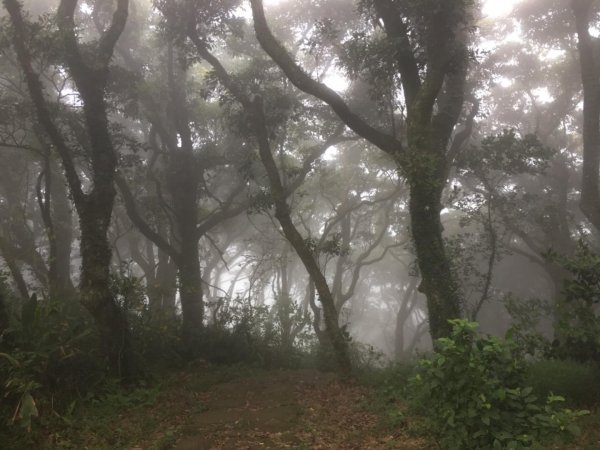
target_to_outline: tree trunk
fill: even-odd
[[[432,339],[449,336],[451,329],[448,319],[461,317],[461,302],[458,286],[451,268],[451,264],[446,252],[442,234],[443,228],[440,215],[442,207],[441,202],[442,191],[445,185],[445,172],[446,160],[443,152],[434,150],[433,133],[428,126],[421,123],[413,123],[409,123],[409,150],[411,154],[410,170],[407,175],[409,181],[410,193],[409,209],[412,235],[419,269],[422,280],[418,290],[427,296],[430,330]]]
[[[117,0],[117,6],[110,25],[94,43],[86,43],[85,48],[79,44],[75,21],[78,0],[61,0],[56,16],[60,32],[67,66],[81,97],[86,130],[90,145],[91,181],[92,187],[89,192],[85,192],[73,158],[74,153],[61,131],[56,125],[48,106],[38,74],[34,71],[30,52],[25,44],[28,40],[27,27],[23,19],[20,4],[15,0],[3,0],[14,29],[13,44],[25,76],[29,92],[36,109],[37,117],[61,159],[69,187],[80,221],[82,262],[80,286],[82,303],[91,313],[99,330],[111,372],[125,380],[132,376],[130,341],[126,315],[115,302],[111,294],[109,273],[111,250],[107,235],[116,193],[114,183],[117,165],[117,154],[111,139],[104,95],[108,80],[109,66],[116,42],[124,30],[128,15],[129,0]]]
[[[204,310],[202,284],[197,241],[194,243],[182,248],[181,261],[178,267],[179,273],[179,287],[183,321],[183,329],[184,339],[190,343],[194,343],[202,329],[203,324]]]
[[[416,295],[417,279],[413,277],[405,290],[396,318],[396,324],[394,346],[394,351],[396,360],[400,360],[403,359],[406,353],[405,348],[405,342],[404,335],[406,322],[412,313],[416,302]]]
[[[163,251],[159,249],[158,252],[158,263],[156,271],[156,280],[158,289],[158,293],[160,301],[160,309],[165,317],[174,318],[176,309],[175,305],[177,286],[177,269],[172,259]]]
[[[460,317],[460,298],[457,285],[451,269],[450,262],[445,250],[442,234],[442,226],[440,218],[440,208],[441,192],[431,186],[431,181],[427,179],[414,180],[411,184],[409,209],[411,218],[411,230],[422,281],[419,287],[420,292],[426,295],[428,308],[430,329],[433,340],[450,334],[451,328],[447,319]]]
[[[116,303],[110,289],[110,262],[112,255],[112,251],[107,235],[107,231],[110,221],[110,212],[90,208],[86,208],[86,212],[80,215],[81,241],[80,251],[82,259],[80,281],[81,302],[90,312],[100,332],[104,352],[108,359],[109,368],[113,374],[126,379],[132,375],[130,339],[129,330],[125,313]]]
[[[348,374],[352,371],[347,339],[338,323],[334,300],[324,275],[319,266],[315,256],[293,223],[286,200],[285,192],[280,180],[279,173],[270,149],[262,102],[258,97],[251,105],[244,105],[248,108],[247,112],[252,115],[257,137],[260,157],[268,175],[275,205],[275,216],[280,224],[286,238],[295,250],[313,281],[322,306],[327,335],[334,350],[338,367],[341,373]]]
[[[0,336],[2,336],[2,333],[8,328],[9,324],[9,319],[6,302],[6,293],[5,288],[3,285],[0,289]]]
[[[12,257],[10,250],[7,249],[5,244],[4,239],[0,238],[0,252],[10,272],[14,282],[16,288],[18,293],[21,297],[25,299],[29,298],[29,293],[27,284],[24,278],[19,264],[16,259]]]
[[[583,90],[583,153],[582,184],[580,204],[582,211],[595,228],[600,232],[600,190],[599,185],[600,167],[600,83],[599,79],[600,73],[600,63],[598,55],[598,39],[592,36],[589,31],[593,0],[571,0],[572,8],[574,15],[578,38],[578,47]]]
[[[200,332],[203,325],[204,312],[203,295],[198,243],[199,238],[197,230],[199,169],[196,163],[190,144],[184,148],[180,148],[171,154],[168,169],[168,187],[173,204],[176,239],[179,246],[179,257],[176,262],[179,275],[179,287],[183,321],[183,334],[185,340],[195,340]]]
[[[64,296],[71,297],[76,293],[71,278],[71,252],[73,237],[73,231],[72,208],[68,197],[68,193],[59,170],[54,164],[51,164],[51,168],[53,180],[51,188],[53,211],[53,227],[55,243],[55,253],[50,262],[50,286],[54,291],[55,298],[60,298]]]

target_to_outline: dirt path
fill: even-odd
[[[203,392],[197,393],[189,404],[187,415],[181,417],[180,436],[171,448],[183,450],[272,449],[407,449],[424,449],[423,444],[416,440],[400,435],[392,435],[378,427],[378,417],[365,408],[369,392],[367,388],[351,383],[342,383],[333,376],[312,371],[287,371],[237,379],[216,385]]]

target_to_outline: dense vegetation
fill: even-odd
[[[515,0],[510,12],[500,15],[497,2],[470,0],[280,0],[3,0],[0,15],[0,440],[6,448],[160,448],[225,445],[310,448],[354,448],[534,449],[572,445],[599,449],[600,355],[600,44],[600,4],[591,0]]]

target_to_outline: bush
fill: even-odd
[[[278,367],[299,367],[306,358],[312,347],[315,337],[309,330],[307,318],[298,313],[299,307],[293,303],[284,313],[276,305],[271,307],[251,305],[248,299],[236,298],[223,298],[210,323],[204,328],[196,354],[211,362],[224,364],[245,363],[267,368]]]
[[[548,252],[548,258],[556,262],[571,274],[564,280],[562,292],[564,297],[563,301],[558,303],[556,312],[558,319],[557,333],[553,351],[554,355],[562,359],[569,359],[583,361],[600,361],[600,317],[598,313],[598,306],[600,302],[600,254],[594,251],[590,245],[584,240],[580,240],[574,255],[568,258],[561,256],[553,252]]]
[[[574,420],[586,413],[557,407],[565,399],[550,394],[545,403],[538,402],[532,387],[526,387],[524,381],[524,364],[518,356],[515,344],[510,340],[504,340],[494,337],[478,337],[475,331],[478,324],[464,320],[452,320],[453,329],[451,337],[437,340],[435,353],[429,358],[421,361],[418,374],[412,381],[412,387],[415,392],[414,399],[430,422],[431,429],[443,449],[528,449],[544,438],[579,432]]]
[[[32,418],[42,414],[45,409],[57,410],[66,405],[61,404],[61,399],[87,391],[103,380],[104,374],[102,359],[96,352],[98,344],[89,315],[75,302],[66,300],[62,302],[52,301],[38,301],[35,295],[28,300],[15,300],[14,311],[9,326],[1,335],[0,344],[0,377],[3,381],[1,396],[10,405],[11,411],[2,411],[10,424],[17,422],[27,429],[31,428]],[[50,397],[52,402],[48,404]]]
[[[541,299],[535,298],[531,298],[526,300],[517,298],[510,294],[505,297],[504,301],[506,308],[512,319],[512,324],[506,335],[517,344],[519,350],[523,356],[535,358],[540,358],[549,357],[552,352],[551,340],[542,331],[542,322],[551,318],[554,313],[554,306]]]

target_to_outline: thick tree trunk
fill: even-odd
[[[409,209],[411,224],[411,232],[421,277],[419,291],[426,295],[429,317],[430,332],[433,339],[448,336],[451,330],[448,320],[461,317],[461,300],[458,286],[451,267],[451,263],[446,252],[443,237],[443,228],[440,215],[442,210],[441,197],[446,182],[445,178],[446,162],[444,151],[436,150],[432,131],[429,125],[417,120],[410,121],[408,130],[410,159],[409,170],[405,170],[409,181],[410,191]]]
[[[598,38],[591,36],[589,29],[591,19],[593,0],[572,0],[571,4],[574,15],[578,38],[578,46],[583,92],[583,155],[582,184],[580,204],[582,211],[595,228],[600,232],[600,189],[599,185],[600,169],[600,80],[600,61],[598,55]]]
[[[184,338],[190,343],[194,343],[201,331],[203,325],[204,309],[202,284],[197,241],[182,249],[181,261],[178,267],[179,273],[179,287],[183,321],[183,330]]]
[[[199,171],[190,144],[185,148],[177,149],[170,157],[168,172],[168,185],[173,205],[176,236],[179,247],[179,257],[176,262],[179,275],[179,287],[183,321],[183,337],[191,343],[196,340],[203,326],[204,310],[203,295],[198,243],[199,238],[197,230]]]
[[[441,202],[441,190],[437,187],[432,186],[431,179],[425,178],[417,179],[411,183],[409,208],[411,220],[411,230],[422,281],[419,290],[426,295],[428,308],[430,329],[433,340],[448,335],[451,329],[447,319],[460,317],[460,297],[457,284],[453,275],[449,258],[446,253],[442,233],[442,226],[440,218]]]
[[[115,301],[110,289],[110,263],[112,255],[112,250],[107,237],[107,230],[110,223],[112,207],[109,211],[96,208],[91,203],[80,216],[81,242],[80,250],[82,258],[80,280],[80,288],[81,302],[91,314],[99,330],[102,341],[102,346],[108,361],[110,372],[123,379],[129,379],[133,374],[130,335],[126,314]]]

